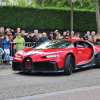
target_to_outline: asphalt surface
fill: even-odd
[[[0,70],[7,69],[11,69],[11,65],[10,64],[6,65],[8,64],[0,64]]]
[[[91,87],[86,87],[74,89],[63,91],[51,93],[42,94],[33,96],[22,97],[17,99],[11,99],[14,100],[100,100],[100,86],[93,86]]]
[[[83,98],[84,96],[84,100],[96,100],[100,100],[100,85],[100,69],[95,68],[87,69],[89,68],[82,70],[78,70],[76,71],[70,76],[63,75],[63,73],[55,74],[25,74],[17,72],[15,72],[11,70],[11,66],[4,66],[7,68],[0,68],[0,100],[36,100],[58,100],[59,97],[59,100],[64,100],[67,98],[68,98],[67,100],[83,100]],[[95,98],[93,99],[91,96],[95,97],[92,95],[95,94],[97,98]],[[79,97],[80,94],[83,97],[80,99],[79,99],[78,95]],[[75,92],[70,92],[70,91],[74,91]],[[91,94],[90,96],[87,94]],[[2,66],[0,66],[0,67],[4,67]],[[86,97],[89,96],[88,98]],[[49,98],[52,97],[51,99]],[[77,97],[76,99],[74,98]],[[92,87],[92,91],[91,89]],[[66,94],[67,92],[67,96]],[[76,97],[75,95],[76,93]],[[89,90],[91,91],[88,91]],[[84,91],[86,92],[83,92]],[[54,96],[54,99],[53,98]],[[75,99],[72,99],[73,98]]]

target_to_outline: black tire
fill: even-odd
[[[73,55],[69,55],[65,57],[64,70],[64,74],[67,75],[71,75],[74,67],[74,60],[72,56]]]
[[[95,57],[96,68],[100,68],[100,53],[98,53]]]
[[[33,73],[30,71],[22,71],[21,73],[25,75],[29,75]]]

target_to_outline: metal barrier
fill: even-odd
[[[28,47],[33,47],[33,48],[40,44],[39,42],[25,42],[24,44],[20,43],[18,43],[10,42],[10,44],[8,43],[3,43],[2,46],[4,48],[0,48],[0,64],[2,64],[6,62],[9,63],[11,60],[12,62],[12,59],[18,48],[19,46],[19,49],[23,49],[23,48]],[[6,47],[9,46],[9,48]],[[22,48],[21,48],[21,47],[22,47]]]

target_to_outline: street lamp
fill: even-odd
[[[70,27],[71,29],[71,37],[72,35],[74,23],[74,17],[73,19],[74,15],[74,5],[73,4],[78,0],[71,0],[71,14],[70,15],[71,19],[71,23],[70,21],[71,25]]]

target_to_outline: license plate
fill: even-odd
[[[32,69],[32,63],[30,62],[25,62],[24,65],[25,63],[24,67],[25,65],[25,69]]]

